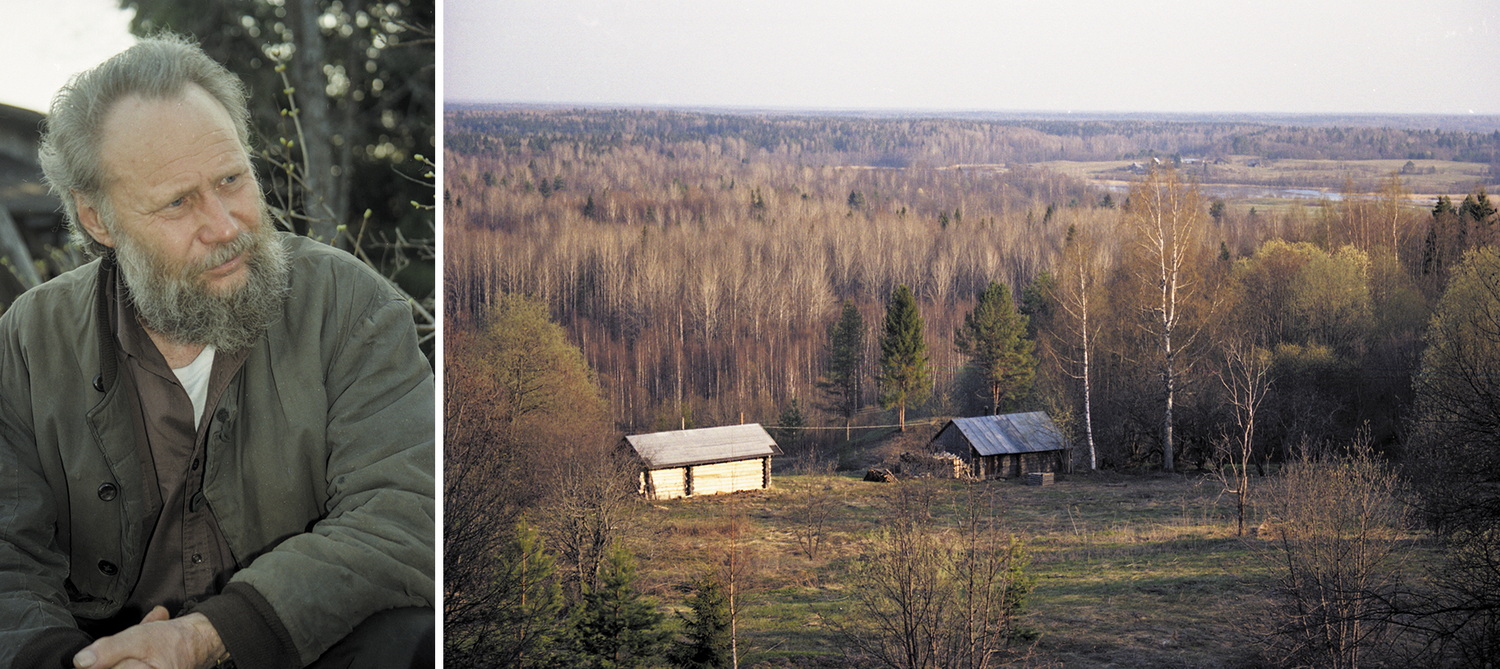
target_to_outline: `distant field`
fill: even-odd
[[[1099,474],[1061,478],[1055,486],[1041,488],[1001,481],[980,484],[997,492],[1004,522],[1031,546],[1036,583],[1024,625],[1035,634],[1024,665],[1080,667],[1243,667],[1256,665],[1256,634],[1248,619],[1263,603],[1271,576],[1260,539],[1234,537],[1233,500],[1215,480],[1185,476]],[[631,546],[640,559],[642,586],[674,607],[683,600],[688,579],[727,557],[731,540],[750,569],[748,592],[744,593],[740,635],[743,666],[846,667],[835,623],[845,614],[848,593],[843,574],[863,539],[880,526],[883,498],[898,485],[932,486],[938,492],[934,508],[950,508],[966,485],[955,481],[911,481],[898,484],[867,483],[851,475],[778,475],[771,491],[647,504]],[[831,493],[835,502],[824,553],[811,561],[798,550],[794,507],[807,493]]]
[[[1273,160],[1252,156],[1230,156],[1217,161],[1186,161],[1182,166],[1183,173],[1195,179],[1211,191],[1217,187],[1227,190],[1230,198],[1239,199],[1261,196],[1276,199],[1291,198],[1294,194],[1276,191],[1301,190],[1321,191],[1336,197],[1347,179],[1353,179],[1356,190],[1367,193],[1378,192],[1383,180],[1393,172],[1402,171],[1408,160]],[[1405,187],[1411,194],[1415,205],[1425,205],[1441,193],[1460,199],[1477,186],[1492,183],[1486,164],[1437,160],[1413,160],[1409,173],[1400,175]],[[1102,161],[1096,162],[1052,161],[1037,164],[1042,167],[1123,190],[1135,176],[1131,169],[1133,164],[1146,165],[1145,159],[1134,161]],[[1314,194],[1296,193],[1296,196],[1317,198]],[[1269,189],[1266,194],[1256,192]]]

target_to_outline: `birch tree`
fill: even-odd
[[[1095,233],[1074,228],[1068,237],[1061,262],[1058,279],[1051,287],[1051,298],[1065,318],[1058,337],[1065,341],[1065,349],[1077,352],[1065,356],[1064,364],[1074,367],[1065,373],[1081,382],[1084,437],[1088,449],[1090,470],[1097,470],[1098,460],[1093,421],[1093,359],[1102,322],[1098,314],[1102,297],[1098,293],[1109,270],[1111,254]]]
[[[1183,182],[1175,170],[1152,171],[1147,179],[1132,186],[1125,214],[1125,222],[1134,244],[1136,277],[1153,296],[1145,307],[1146,327],[1156,345],[1163,397],[1163,410],[1160,427],[1163,471],[1175,470],[1174,414],[1184,353],[1194,342],[1198,329],[1189,327],[1190,303],[1200,297],[1204,287],[1196,273],[1202,264],[1206,210],[1201,194],[1194,185]]]

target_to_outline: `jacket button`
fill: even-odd
[[[206,503],[206,499],[203,493],[201,491],[191,496],[189,506],[190,511],[195,513],[201,510]]]
[[[118,495],[118,489],[116,485],[110,482],[105,482],[100,484],[97,490],[97,494],[100,500],[108,502],[114,500]]]
[[[220,421],[226,421],[230,419],[231,413],[227,408],[219,408],[215,414],[216,418]]]
[[[100,560],[97,565],[98,569],[103,575],[112,577],[118,573],[118,567],[114,564],[106,560]]]
[[[101,373],[93,379],[93,387],[97,390],[95,391],[105,392],[104,381]]]

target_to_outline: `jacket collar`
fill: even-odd
[[[111,250],[102,257],[99,266],[95,295],[95,319],[97,328],[100,358],[100,370],[94,381],[94,388],[101,393],[107,393],[115,384],[119,375],[118,359],[114,337],[113,324],[115,320],[116,296],[118,289],[118,268],[114,254]]]

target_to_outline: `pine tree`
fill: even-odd
[[[732,663],[730,652],[730,609],[724,586],[717,576],[711,574],[702,577],[694,583],[694,593],[688,601],[690,613],[680,614],[686,628],[686,634],[669,653],[669,658],[674,666],[684,669],[728,669]]]
[[[905,422],[907,407],[924,403],[930,394],[930,374],[927,364],[929,358],[923,332],[923,323],[911,292],[905,285],[900,285],[893,294],[886,312],[883,335],[881,339],[880,375],[881,403],[884,409],[897,408],[901,431],[905,431]]]
[[[650,666],[659,658],[666,640],[660,627],[663,616],[655,610],[654,602],[634,590],[635,562],[628,552],[618,548],[611,550],[601,572],[599,585],[585,593],[570,617],[571,627],[563,643],[567,666],[598,669],[622,669]]]
[[[959,351],[968,357],[989,390],[991,413],[999,414],[1003,402],[1012,403],[1030,391],[1035,374],[1036,359],[1033,353],[1033,342],[1027,338],[1027,317],[1016,310],[1008,286],[992,281],[981,294],[974,309],[967,314],[963,324],[955,333],[955,343]]]
[[[861,364],[864,348],[864,326],[862,317],[853,301],[845,299],[839,320],[829,328],[829,345],[827,362],[824,371],[824,377],[818,384],[829,396],[831,410],[844,418],[846,425],[846,439],[850,439],[850,424],[862,401]]]

